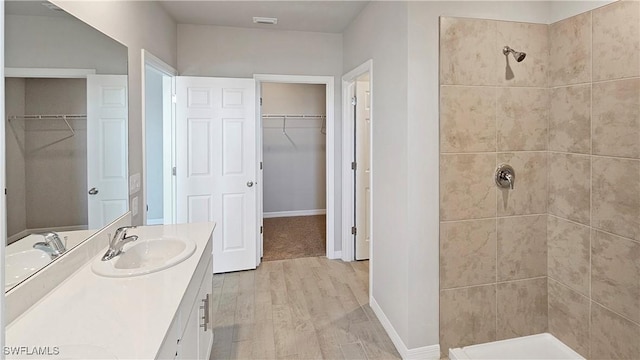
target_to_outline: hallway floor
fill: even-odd
[[[264,227],[263,252],[263,261],[281,260],[307,257],[326,256],[326,215],[315,215],[313,216],[281,217],[275,218],[265,218],[263,222]]]
[[[277,261],[263,262],[257,270],[215,275],[212,302],[212,319],[214,334],[214,341],[211,359],[400,359],[398,353],[368,304],[368,261],[348,263],[323,257],[310,257]]]

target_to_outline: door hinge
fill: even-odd
[[[4,189],[4,194],[7,195],[7,188]]]
[[[174,104],[177,103],[177,95],[175,94],[173,94],[171,98],[173,104],[174,102]]]
[[[263,98],[261,96],[259,102],[260,100],[260,106],[262,106],[263,102]]]
[[[177,167],[173,167],[172,170],[172,175],[175,176],[176,176],[177,173],[176,168]]]
[[[263,168],[263,162],[260,162],[259,165],[260,170],[264,169]]]
[[[260,226],[260,234],[263,234],[263,226]]]
[[[352,236],[353,235],[357,235],[357,229],[354,225],[351,229]]]
[[[147,203],[146,208],[147,213],[149,211],[149,207]]]
[[[357,170],[357,161],[356,163],[355,161],[351,163],[351,169],[353,170]]]
[[[351,103],[351,104],[355,106],[356,104],[357,106],[357,98],[355,95],[353,98],[352,96]]]

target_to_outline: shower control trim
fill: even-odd
[[[496,185],[500,188],[513,190],[515,185],[515,171],[510,165],[506,164],[500,164],[497,168],[495,174],[495,179]]]

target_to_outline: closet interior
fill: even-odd
[[[263,237],[263,261],[267,261],[326,255],[326,98],[325,85],[309,84],[272,83],[266,82],[261,85],[262,104],[261,109],[263,164]]]

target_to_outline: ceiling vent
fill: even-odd
[[[277,18],[261,17],[253,17],[253,23],[260,24],[264,24],[273,25],[277,24],[278,20]]]

